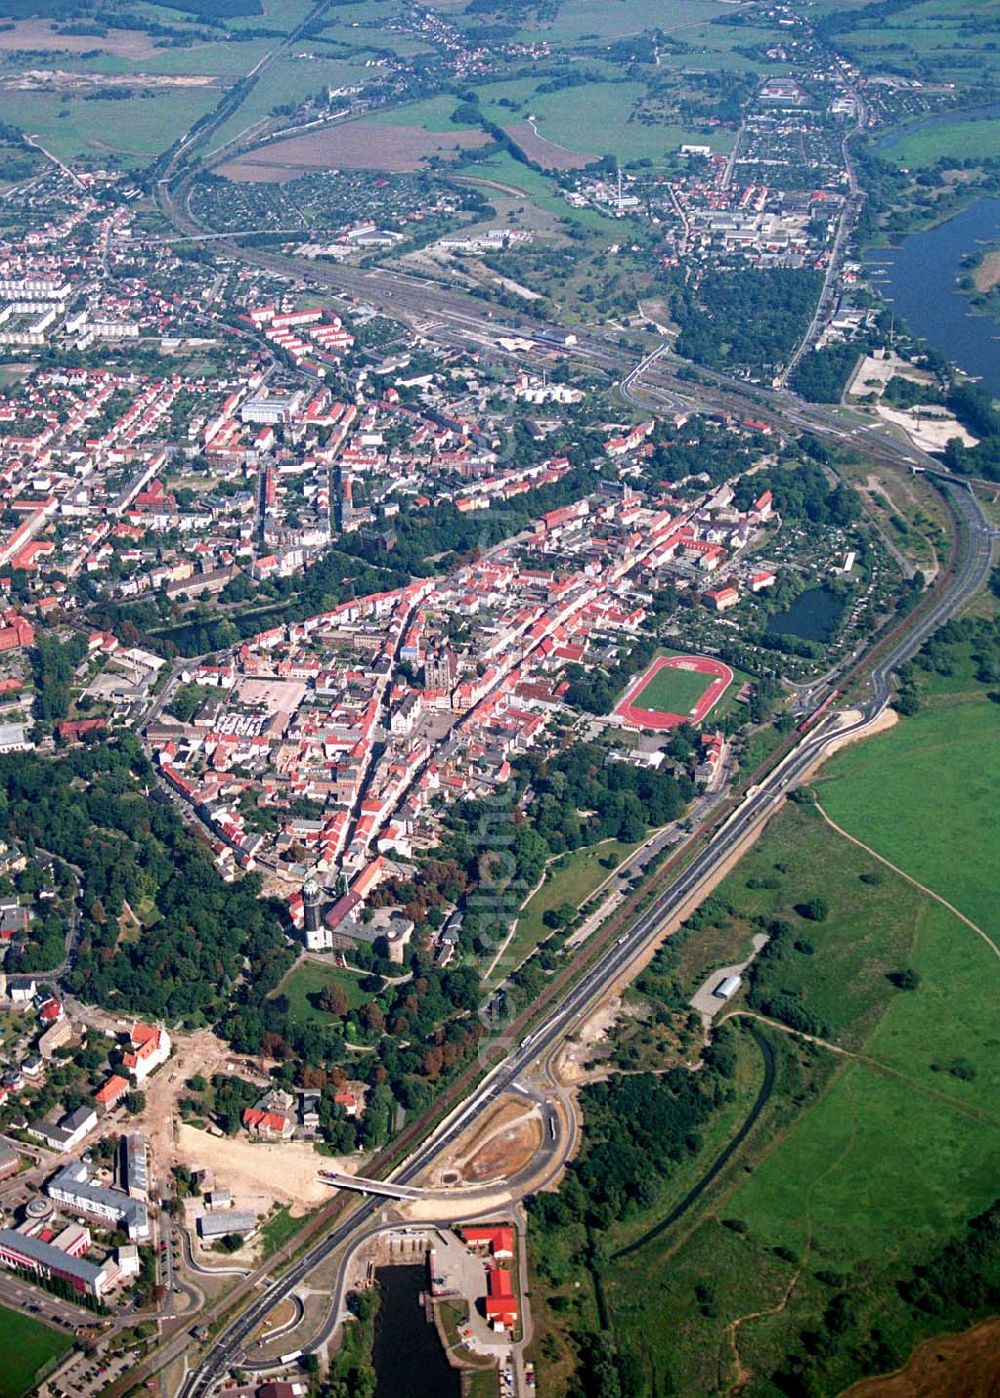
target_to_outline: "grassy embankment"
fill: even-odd
[[[748,1006],[742,994],[732,1007],[740,1041],[736,1092],[705,1131],[701,1151],[669,1180],[653,1208],[633,1211],[600,1240],[608,1338],[634,1377],[635,1394],[724,1392],[744,1373],[747,1396],[778,1394],[773,1375],[811,1346],[834,1296],[844,1295],[845,1336],[813,1362],[820,1387],[800,1392],[836,1392],[864,1372],[894,1367],[927,1334],[968,1321],[974,1313],[927,1314],[905,1303],[896,1286],[996,1198],[995,1161],[1000,1144],[1000,1066],[995,1055],[998,958],[988,942],[937,900],[825,823],[819,810],[790,805],[718,891],[717,916],[682,944],[669,969],[688,995],[713,967],[746,955],[754,918],[789,923],[783,955],[760,961],[753,1003],[782,995],[811,1015],[819,1045],[808,1045],[784,1027],[766,1031],[777,1047],[778,1077],[772,1097],[744,1145],[706,1192],[677,1223],[624,1257],[613,1254],[651,1232],[711,1162],[754,1096],[761,1070],[746,1031]],[[988,780],[988,754],[1000,727],[1000,711],[975,680],[972,655],[958,653],[953,675],[923,678],[921,710],[894,730],[837,756],[815,786],[829,817],[1000,941],[989,878],[991,832],[1000,824],[1000,797]],[[537,1355],[552,1393],[564,1392],[582,1338],[600,1331],[595,1292],[558,1283],[559,1257],[536,1282]],[[567,1276],[579,1268],[580,1235],[569,1228],[564,1242]],[[820,922],[802,914],[813,899],[827,905]],[[909,970],[914,989],[898,989],[894,979]]]

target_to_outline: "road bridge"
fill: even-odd
[[[332,1187],[346,1189],[368,1195],[373,1195],[403,1201],[417,1201],[431,1196],[432,1192],[418,1187],[394,1184],[388,1181],[367,1178],[335,1171],[325,1170],[319,1172],[319,1178],[323,1183]]]

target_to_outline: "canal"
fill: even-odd
[[[895,248],[870,250],[865,259],[872,280],[912,332],[923,339],[996,396],[1000,396],[1000,327],[992,316],[975,313],[967,297],[958,289],[963,257],[1000,240],[1000,198],[982,197],[958,214],[936,226],[909,235]]]
[[[428,1322],[420,1299],[427,1286],[426,1266],[393,1266],[380,1268],[376,1274],[381,1296],[381,1304],[376,1325],[372,1362],[377,1374],[375,1398],[461,1398],[460,1373],[449,1365],[434,1324]]]

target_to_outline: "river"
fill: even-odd
[[[995,396],[1000,396],[1000,327],[991,316],[975,313],[957,285],[963,258],[984,245],[1000,242],[1000,198],[981,197],[960,213],[931,228],[907,236],[896,248],[871,250],[865,260],[873,281],[911,331],[956,364],[963,372],[980,380]]]
[[[372,1362],[377,1374],[376,1398],[461,1398],[460,1374],[448,1364],[435,1326],[426,1320],[420,1296],[427,1286],[427,1270],[425,1266],[394,1266],[380,1268],[376,1275],[381,1294],[381,1303],[376,1328]]]

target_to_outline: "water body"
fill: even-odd
[[[835,632],[844,608],[844,600],[824,587],[816,587],[801,594],[787,611],[773,615],[768,621],[767,630],[773,633],[795,636],[808,641],[825,642],[831,639]]]
[[[897,248],[872,250],[865,259],[873,281],[911,331],[953,361],[964,373],[976,378],[996,396],[1000,396],[1000,327],[992,316],[974,313],[967,298],[958,289],[962,258],[983,246],[1000,241],[1000,198],[981,197],[959,214],[936,226],[907,236]]]
[[[427,1285],[426,1267],[418,1266],[386,1266],[376,1272],[382,1299],[376,1329],[372,1361],[377,1374],[375,1398],[461,1398],[461,1382],[459,1374],[447,1361],[435,1326],[427,1322],[419,1297]]]

